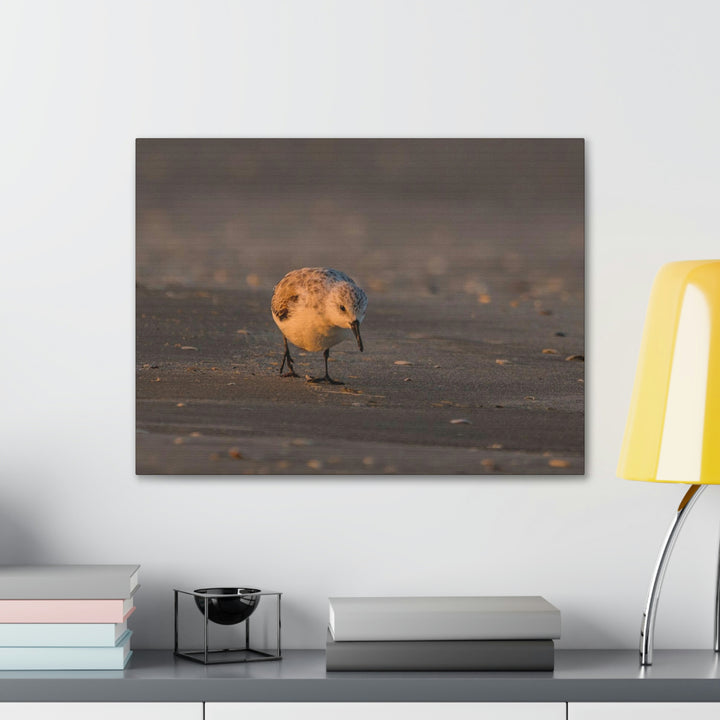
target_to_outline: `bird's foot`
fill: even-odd
[[[281,373],[281,377],[295,377],[297,378],[302,377],[293,370],[291,369],[290,371],[285,373]]]

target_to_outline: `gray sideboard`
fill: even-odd
[[[720,702],[720,668],[716,654],[711,651],[657,651],[653,667],[639,668],[637,651],[628,650],[556,650],[556,667],[553,673],[400,672],[326,673],[323,650],[288,650],[281,661],[248,664],[205,666],[176,658],[168,650],[137,650],[126,671],[0,672],[0,702],[334,702],[584,702]]]

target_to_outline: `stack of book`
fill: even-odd
[[[122,670],[131,657],[130,642],[131,633],[127,626],[128,617],[134,610],[134,595],[138,586],[138,565],[61,565],[57,566],[0,566],[0,670]]]
[[[330,598],[328,637],[326,647],[326,666],[328,671],[552,671],[554,667],[554,640],[560,637],[560,611],[540,596],[506,597],[358,597]]]

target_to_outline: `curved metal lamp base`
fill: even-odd
[[[668,562],[678,535],[686,518],[697,499],[705,488],[705,485],[691,485],[682,500],[671,523],[658,557],[650,587],[643,617],[640,638],[640,661],[642,666],[648,666],[652,664],[653,654],[653,640],[656,614],[661,588]],[[720,566],[719,564],[718,587],[716,594],[715,648],[718,652],[720,641],[718,637],[719,629],[718,617],[720,613]]]

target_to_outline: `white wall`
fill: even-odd
[[[140,562],[144,569],[135,620],[136,647],[170,646],[172,638],[171,588],[238,582],[285,591],[284,633],[287,647],[322,647],[328,594],[543,594],[563,610],[563,647],[635,647],[650,569],[683,487],[619,481],[615,469],[649,289],[656,270],[666,261],[720,256],[718,217],[720,97],[717,5],[709,2],[391,2],[15,2],[0,8],[0,227],[2,231],[0,325],[0,562]],[[587,138],[587,474],[584,478],[470,479],[142,478],[134,475],[134,139],[139,136],[328,136],[579,136]],[[656,633],[657,647],[710,647],[720,494],[709,489],[690,517],[668,573]]]

